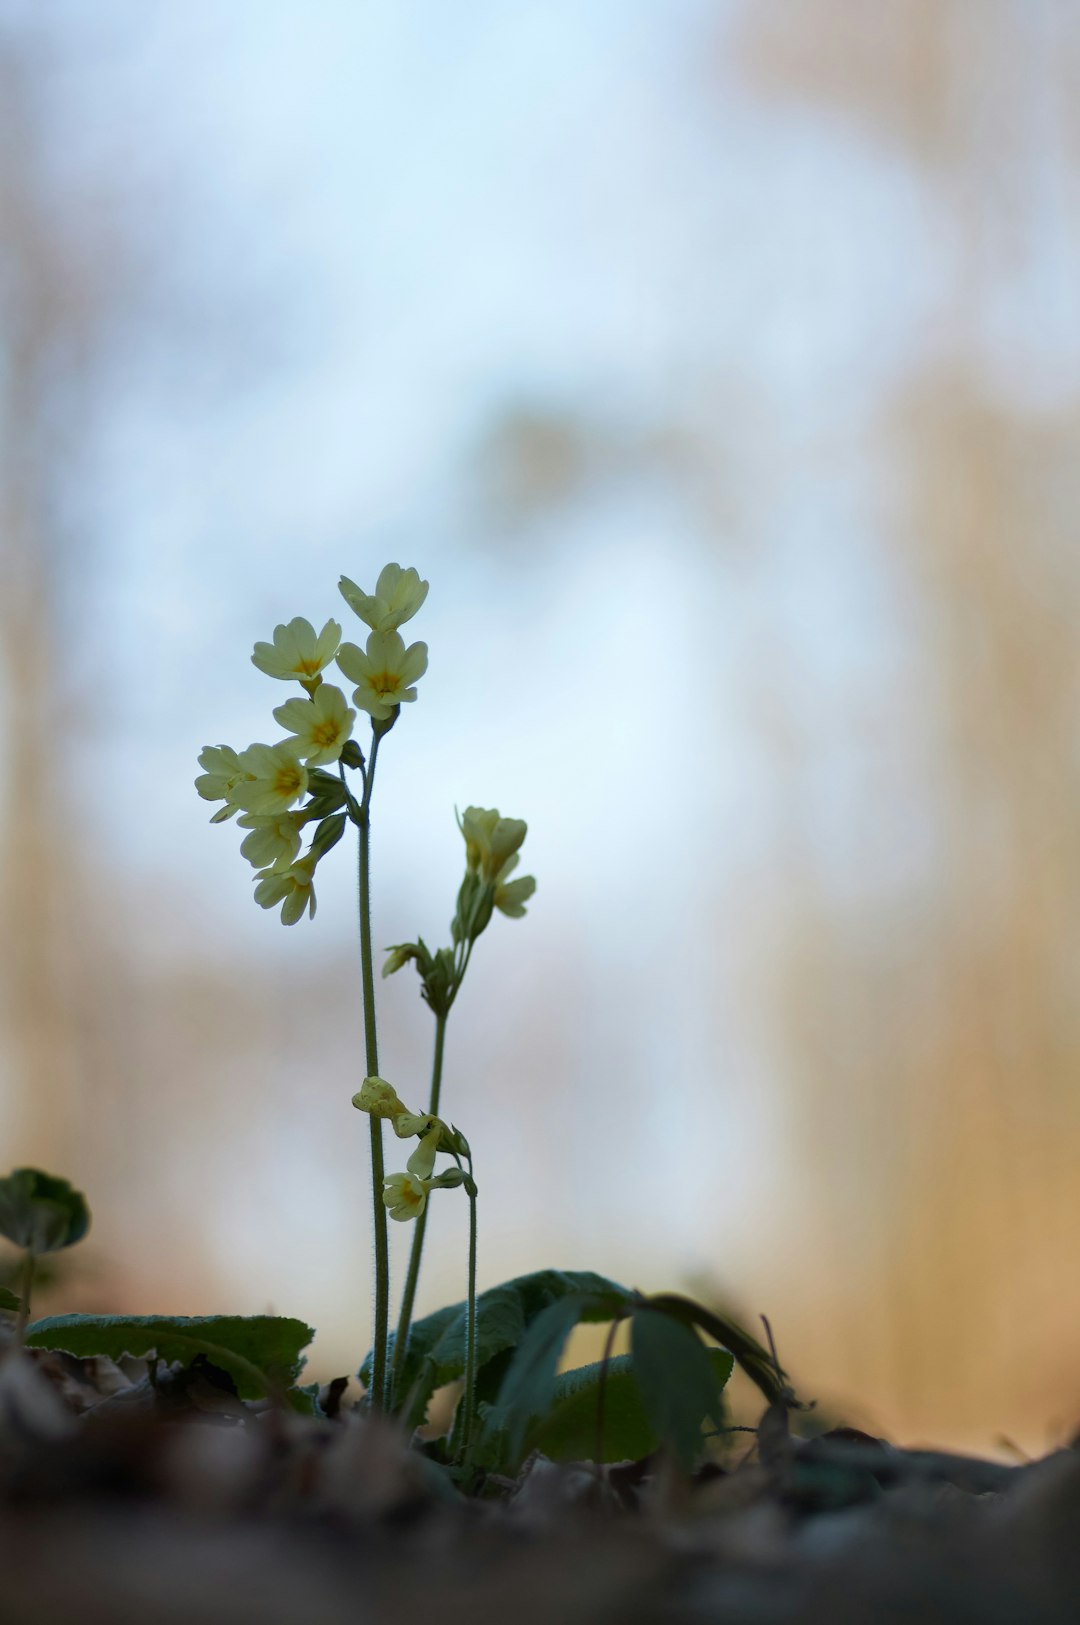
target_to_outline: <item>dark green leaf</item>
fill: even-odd
[[[578,1317],[585,1322],[612,1320],[632,1297],[625,1288],[590,1272],[546,1270],[520,1277],[485,1291],[477,1298],[478,1364],[482,1397],[493,1398],[512,1352],[521,1341],[528,1327],[552,1303],[569,1295],[587,1300]],[[463,1376],[465,1362],[466,1306],[460,1303],[444,1308],[412,1325],[404,1368],[395,1393],[395,1404],[409,1427],[421,1424],[434,1390]],[[369,1353],[360,1369],[360,1378],[370,1385],[371,1357]]]
[[[575,1294],[569,1294],[552,1302],[532,1321],[519,1343],[500,1387],[497,1404],[490,1416],[489,1427],[506,1432],[511,1452],[517,1455],[529,1424],[548,1412],[555,1390],[556,1370],[569,1333],[581,1318],[589,1299]]]
[[[546,1415],[529,1430],[525,1442],[523,1456],[537,1450],[554,1461],[596,1460],[598,1407],[603,1361],[565,1372],[556,1377],[551,1404]],[[603,1400],[603,1425],[600,1460],[607,1462],[630,1459],[638,1460],[654,1452],[661,1440],[648,1419],[630,1355],[619,1355],[608,1361]],[[733,1368],[733,1358],[726,1350],[709,1349],[707,1353],[718,1388],[725,1386]],[[520,1464],[516,1461],[509,1464],[512,1471]]]
[[[316,1382],[290,1387],[285,1394],[285,1398],[290,1408],[299,1414],[307,1416],[319,1416],[323,1415],[319,1402],[320,1384]]]
[[[720,1385],[706,1349],[695,1331],[682,1321],[651,1308],[638,1307],[633,1313],[631,1338],[632,1366],[649,1424],[686,1470],[690,1470],[700,1451],[702,1422],[709,1416],[719,1421],[721,1410]]]
[[[0,1182],[0,1233],[19,1246],[36,1254],[52,1252],[73,1245],[85,1235],[89,1227],[90,1213],[84,1196],[67,1181],[32,1168],[18,1168]]]
[[[76,1314],[41,1318],[27,1329],[26,1346],[62,1350],[81,1359],[103,1354],[118,1361],[124,1354],[137,1358],[154,1355],[163,1362],[189,1364],[199,1353],[229,1373],[241,1398],[252,1399],[291,1387],[303,1366],[302,1352],[315,1335],[313,1329],[296,1318],[270,1316],[214,1316],[184,1317],[98,1316]]]
[[[0,1287],[0,1309],[15,1312],[20,1308],[21,1299],[5,1287]]]
[[[665,1293],[648,1299],[649,1306],[697,1327],[733,1354],[737,1364],[758,1387],[770,1404],[787,1404],[793,1397],[786,1385],[786,1374],[777,1368],[771,1354],[750,1334],[730,1317],[677,1294]]]

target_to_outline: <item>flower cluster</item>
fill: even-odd
[[[370,629],[365,651],[342,641],[342,627],[330,618],[319,632],[302,616],[275,628],[272,642],[257,642],[251,658],[255,667],[273,679],[298,682],[304,692],[276,707],[272,714],[287,736],[272,744],[256,743],[239,752],[226,745],[206,746],[198,758],[203,772],[194,783],[202,799],[221,803],[210,822],[222,822],[239,813],[238,825],[248,831],[240,852],[255,868],[255,901],[264,908],[279,906],[285,925],[315,913],[314,871],[319,860],[341,839],[348,817],[358,822],[361,808],[345,782],[344,767],[364,769],[365,757],[351,738],[357,711],[348,705],[343,689],[325,681],[323,674],[335,659],[342,674],[356,685],[353,705],[369,713],[376,736],[391,728],[401,703],[416,700],[416,683],[427,667],[427,645],[418,642],[406,647],[397,629],[422,606],[429,587],[415,569],[389,564],[380,572],[374,594],[366,594],[345,576],[338,584],[344,599]],[[300,858],[304,827],[317,824],[306,854]]]
[[[398,1138],[418,1137],[419,1143],[406,1162],[406,1171],[385,1176],[382,1199],[391,1217],[402,1222],[419,1217],[423,1212],[431,1190],[471,1184],[470,1178],[460,1166],[460,1156],[469,1156],[469,1147],[461,1133],[433,1115],[410,1113],[390,1083],[380,1077],[368,1077],[352,1100],[354,1106],[374,1117],[389,1120]],[[441,1152],[453,1156],[457,1165],[436,1176],[434,1172],[435,1156]]]
[[[382,969],[383,978],[393,974],[413,961],[421,980],[421,994],[437,1016],[447,1014],[461,983],[472,945],[487,927],[496,908],[509,918],[521,918],[537,886],[534,876],[510,877],[520,861],[520,849],[528,829],[523,820],[502,817],[497,810],[469,806],[457,820],[466,845],[466,872],[460,888],[451,927],[453,946],[431,951],[422,938],[389,947]]]
[[[477,876],[491,888],[492,906],[512,918],[522,917],[526,911],[524,905],[535,891],[536,882],[533,876],[523,876],[511,881],[509,877],[520,861],[519,851],[527,832],[527,824],[521,820],[501,817],[497,809],[485,809],[469,806],[461,817],[459,825],[466,843],[467,874]]]

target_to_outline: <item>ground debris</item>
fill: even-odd
[[[512,1615],[515,1625],[660,1625],[866,1625],[1072,1625],[1080,1614],[1080,1452],[1072,1447],[1018,1466],[897,1446],[847,1428],[800,1439],[777,1413],[766,1425],[761,1449],[687,1479],[661,1456],[599,1468],[532,1457],[517,1478],[469,1486],[482,1492],[466,1497],[447,1471],[388,1424],[338,1403],[333,1419],[238,1402],[225,1375],[206,1365],[188,1374],[12,1354],[0,1363],[0,1550],[5,1624],[188,1625],[194,1616],[207,1625],[387,1625],[437,1612],[441,1625]]]

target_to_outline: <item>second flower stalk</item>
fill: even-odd
[[[392,1219],[404,1222],[418,1220],[409,1283],[414,1291],[419,1258],[416,1242],[422,1242],[422,1225],[431,1191],[463,1187],[470,1203],[468,1283],[466,1318],[466,1357],[461,1450],[466,1458],[476,1412],[477,1331],[476,1318],[477,1188],[473,1177],[471,1149],[463,1133],[431,1113],[419,1114],[409,1111],[388,1082],[380,1077],[367,1077],[352,1104],[375,1120],[388,1120],[399,1138],[417,1137],[418,1144],[407,1160],[406,1171],[383,1177],[382,1200]],[[407,1286],[404,1326],[399,1327],[391,1387],[403,1374],[411,1310],[411,1294]],[[435,1175],[435,1158],[441,1153],[451,1156],[455,1165]],[[406,1394],[393,1394],[397,1406],[405,1403]]]

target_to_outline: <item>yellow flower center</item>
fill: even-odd
[[[307,677],[311,677],[319,673],[320,667],[320,662],[316,659],[310,659],[300,658],[291,670],[296,673]]]
[[[316,723],[311,730],[311,742],[322,748],[328,748],[336,743],[342,727],[337,719],[328,718]]]
[[[383,697],[396,694],[400,688],[402,679],[400,674],[385,670],[380,673],[370,675],[369,680],[370,686],[374,692]]]
[[[274,792],[283,795],[288,795],[293,793],[299,788],[301,780],[298,766],[290,764],[279,769],[274,780]]]

